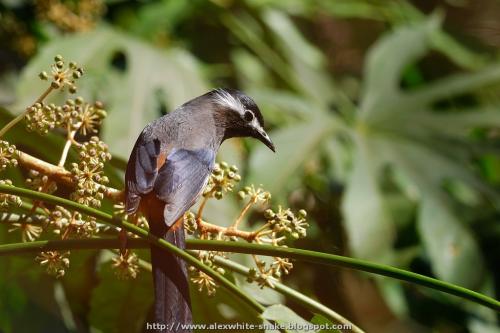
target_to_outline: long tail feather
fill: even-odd
[[[185,262],[173,255],[155,246],[151,246],[151,258],[154,282],[155,304],[155,322],[163,325],[166,329],[160,332],[192,332],[184,327],[182,325],[192,324],[192,317],[187,269]],[[183,227],[173,228],[163,233],[162,238],[182,249],[185,249],[185,237]],[[153,233],[158,236],[158,232]]]

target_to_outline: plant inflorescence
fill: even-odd
[[[143,228],[148,228],[147,220],[139,214],[128,216],[125,212],[120,191],[108,187],[109,180],[105,173],[104,165],[112,158],[107,146],[99,137],[99,130],[106,115],[103,102],[86,102],[82,97],[70,98],[61,105],[46,102],[47,96],[56,91],[68,90],[70,94],[77,91],[77,81],[85,72],[74,62],[66,63],[60,55],[54,58],[50,73],[42,71],[38,78],[48,81],[48,86],[38,99],[13,121],[0,130],[0,137],[19,121],[25,120],[27,130],[43,135],[55,130],[65,136],[65,142],[56,166],[17,150],[15,146],[6,141],[0,140],[0,170],[20,165],[27,169],[24,185],[35,191],[56,194],[61,184],[70,189],[67,197],[82,205],[99,208],[106,197],[114,202],[114,213],[117,217],[130,221]],[[294,212],[280,206],[274,209],[269,208],[271,193],[253,185],[239,187],[242,178],[236,166],[221,162],[215,164],[208,182],[204,190],[200,205],[196,212],[187,212],[183,218],[186,232],[197,238],[230,241],[240,239],[251,242],[276,246],[286,246],[287,242],[306,236],[307,223],[305,211]],[[0,194],[0,211],[21,211],[14,220],[11,213],[2,214],[2,220],[10,222],[10,232],[19,232],[24,242],[33,241],[48,233],[63,239],[95,237],[103,233],[111,233],[120,238],[135,237],[122,231],[99,223],[95,218],[58,206],[48,206],[41,201],[23,202],[14,195]],[[241,211],[230,226],[224,227],[204,221],[202,214],[208,199],[223,200],[227,194],[233,194],[243,203]],[[253,255],[254,265],[248,278],[248,282],[255,282],[262,286],[271,286],[283,275],[289,273],[293,266],[289,259],[276,257],[266,263],[261,257]],[[51,250],[40,253],[35,259],[52,275],[62,278],[70,264],[70,251]],[[112,266],[119,278],[135,278],[139,271],[139,257],[131,249],[123,249],[112,260]],[[192,281],[201,289],[212,295],[218,286],[212,277],[194,267],[190,267]],[[198,251],[196,256],[205,264],[224,274],[224,269],[216,264],[216,256],[228,257],[227,253],[212,251]],[[242,226],[252,208],[258,208],[261,223],[249,230],[243,230]],[[3,179],[0,184],[13,185],[11,180]]]

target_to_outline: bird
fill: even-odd
[[[253,99],[239,90],[228,88],[219,88],[210,91],[183,104],[174,110],[146,125],[136,141],[127,164],[125,176],[125,208],[128,215],[142,213],[148,221],[150,233],[171,243],[182,249],[186,248],[183,221],[183,216],[188,209],[194,205],[204,190],[214,166],[218,149],[225,140],[234,137],[251,137],[259,140],[275,153],[275,146],[264,128],[264,118],[259,108]],[[164,332],[192,332],[189,328],[174,330],[171,325],[192,324],[192,315],[186,263],[175,256],[152,245],[151,254],[154,288],[154,321],[163,325]]]

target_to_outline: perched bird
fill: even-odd
[[[258,139],[275,152],[274,145],[264,129],[264,119],[258,107],[250,97],[239,91],[231,89],[216,89],[189,101],[170,113],[148,124],[141,133],[131,153],[125,174],[126,210],[129,215],[140,211],[148,220],[151,233],[168,241],[181,248],[185,248],[185,238],[183,224],[183,215],[196,201],[206,185],[215,162],[216,153],[224,140],[234,137],[252,137]],[[182,260],[152,245],[151,250],[155,296],[155,323],[168,324],[188,324],[192,321],[186,264]],[[177,330],[185,333],[191,330]]]

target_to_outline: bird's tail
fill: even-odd
[[[155,322],[166,328],[163,332],[192,332],[184,326],[187,324],[192,324],[192,317],[187,269],[185,262],[181,259],[155,246],[151,246],[151,257],[154,285],[155,302],[154,306]],[[182,249],[185,249],[185,238],[183,226],[178,227],[174,225],[172,228],[165,232],[161,233],[163,239]],[[158,236],[158,232],[152,232]]]

